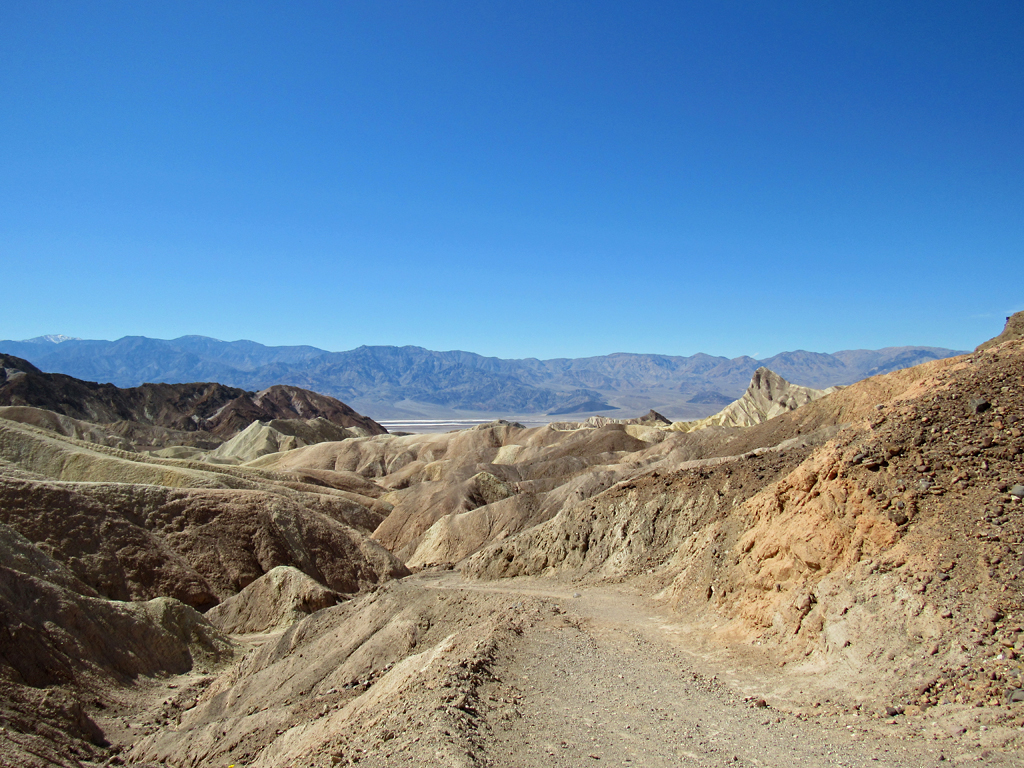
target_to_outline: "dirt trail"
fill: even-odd
[[[483,695],[494,708],[484,716],[482,739],[489,764],[501,768],[595,765],[653,766],[875,766],[879,765],[930,766],[966,761],[995,765],[1014,765],[1019,756],[985,749],[984,730],[952,736],[922,716],[891,718],[831,698],[809,677],[781,673],[760,650],[723,652],[720,645],[704,644],[678,620],[654,602],[610,588],[579,588],[549,581],[525,580],[467,584],[453,574],[423,580],[434,588],[515,594],[544,599],[545,608],[533,610],[529,627],[512,647],[504,649],[492,671],[497,679]]]
[[[724,642],[712,623],[697,623],[638,592],[653,590],[637,585],[586,586],[548,577],[465,582],[456,571],[428,571],[388,583],[375,593],[317,612],[288,630],[237,637],[236,666],[217,675],[183,675],[138,691],[96,717],[102,726],[128,766],[298,768],[433,766],[440,768],[543,768],[551,766],[767,766],[785,768],[818,766],[938,768],[949,764],[1021,765],[1020,736],[1024,705],[974,707],[968,704],[941,704],[918,714],[886,715],[882,700],[851,700],[843,670],[815,671],[805,662],[785,665],[759,645]]]

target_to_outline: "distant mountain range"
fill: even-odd
[[[704,417],[743,394],[754,372],[763,365],[796,384],[820,389],[962,353],[956,350],[928,347],[893,347],[877,350],[847,350],[831,354],[802,351],[786,352],[761,360],[745,356],[731,359],[699,353],[690,357],[624,353],[577,359],[502,359],[461,351],[438,352],[412,346],[364,346],[345,352],[331,352],[309,346],[270,347],[251,341],[225,342],[203,336],[184,336],[173,341],[129,336],[115,341],[86,340],[56,334],[23,341],[0,341],[0,352],[24,358],[43,370],[128,388],[149,382],[183,383],[210,382],[259,391],[275,384],[293,385],[335,397],[375,418],[434,418],[470,412],[496,415],[569,414],[657,410],[675,419]]]

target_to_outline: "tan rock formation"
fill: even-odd
[[[691,431],[716,425],[730,427],[748,427],[756,425],[798,408],[836,391],[835,387],[819,390],[792,384],[767,368],[762,367],[755,371],[747,390],[740,399],[728,405],[721,411],[705,419],[693,422],[681,422],[671,425],[671,429],[681,431]]]
[[[241,634],[266,631],[291,624],[308,615],[341,602],[343,598],[341,594],[325,587],[319,582],[294,567],[278,565],[251,583],[240,592],[224,601],[207,612],[206,619],[226,633]]]
[[[246,463],[266,455],[290,450],[318,443],[344,440],[356,436],[367,436],[366,429],[355,427],[350,430],[339,426],[321,417],[313,419],[276,419],[268,422],[256,421],[216,449],[204,455],[203,460],[215,463]]]

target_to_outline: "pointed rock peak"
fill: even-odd
[[[762,366],[757,369],[754,373],[747,391],[752,394],[757,392],[766,393],[770,396],[772,393],[784,390],[792,385],[788,381],[778,374],[766,367]]]
[[[819,390],[792,384],[769,368],[762,366],[755,371],[744,395],[717,413],[703,420],[682,423],[677,427],[682,431],[690,431],[711,426],[746,427],[755,425],[797,408],[830,393],[834,389]]]
[[[668,418],[654,410],[652,408],[647,415],[639,419],[637,423],[646,425],[649,424],[659,424],[668,425],[672,423]]]

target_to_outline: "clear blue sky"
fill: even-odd
[[[766,355],[799,348],[818,351],[911,344],[969,348],[1000,331],[1004,316],[1024,306],[1024,2],[557,2],[397,2],[362,0],[319,2],[31,2],[0,3],[0,339],[60,333],[89,338],[196,334],[343,350],[363,344],[411,344],[509,357],[581,356],[619,351]]]

